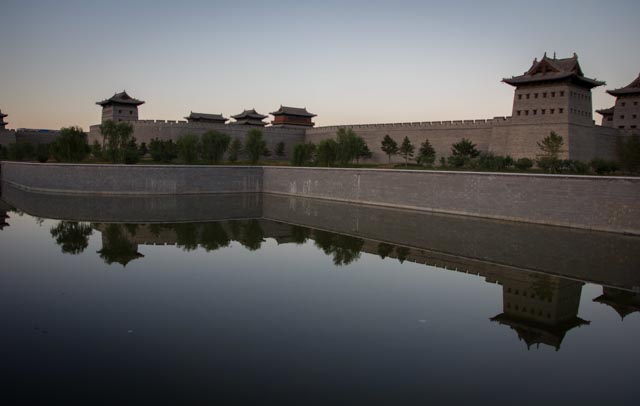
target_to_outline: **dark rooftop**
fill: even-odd
[[[190,120],[201,120],[220,121],[224,122],[228,120],[227,118],[223,117],[223,115],[221,114],[215,114],[199,113],[191,112],[189,116],[185,117],[185,119]]]
[[[535,321],[524,318],[502,313],[490,319],[492,321],[498,322],[499,324],[506,325],[516,331],[520,339],[526,343],[528,349],[533,345],[545,344],[554,347],[556,351],[560,349],[560,346],[566,334],[566,332],[576,327],[590,324],[590,322],[577,317],[573,317],[567,320],[554,324],[548,324]]]
[[[572,57],[559,59],[555,58],[550,58],[545,54],[541,60],[534,59],[531,68],[522,75],[509,78],[504,78],[502,82],[515,86],[532,83],[548,81],[562,81],[569,80],[590,88],[597,87],[606,83],[585,77],[579,64],[577,55],[574,53]]]
[[[614,114],[614,107],[604,109],[596,110],[596,112],[602,115],[610,115]]]
[[[111,98],[95,103],[102,106],[111,104],[115,104],[138,105],[144,104],[146,102],[130,97],[124,90],[123,92],[114,94]]]
[[[237,120],[239,120],[245,118],[251,118],[261,120],[265,119],[268,116],[257,113],[255,109],[250,109],[252,110],[245,110],[241,113],[240,113],[231,117]]]
[[[640,73],[637,78],[625,87],[607,91],[610,95],[617,96],[636,94],[640,93]]]
[[[3,113],[2,112],[0,108],[0,118],[5,117],[9,116],[8,115]]]
[[[306,108],[300,108],[284,106],[281,105],[277,111],[269,113],[275,116],[280,115],[289,115],[303,117],[315,117],[316,115],[308,112]]]

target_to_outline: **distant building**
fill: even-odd
[[[268,116],[257,113],[255,109],[245,110],[242,113],[232,116],[236,121],[231,124],[244,125],[259,126],[263,127],[268,124],[263,121]]]
[[[607,109],[598,110],[597,112],[602,115],[602,126],[607,127],[611,127],[619,129],[636,129],[640,127],[640,73],[637,78],[625,87],[608,91],[606,92],[616,98],[615,105]]]
[[[96,102],[96,104],[102,106],[102,122],[109,120],[118,122],[123,121],[138,121],[138,106],[143,104],[146,102],[130,97],[124,90],[123,92],[114,94],[111,98]]]
[[[6,122],[5,123],[4,118],[8,116],[9,115],[2,113],[1,108],[0,111],[0,130],[4,130],[6,126],[7,124],[8,126],[8,122]]]
[[[228,120],[228,118],[224,118],[222,114],[215,114],[197,113],[191,112],[189,116],[184,118],[190,123],[206,123],[225,124]]]
[[[305,127],[313,127],[315,124],[310,120],[317,115],[308,112],[305,108],[301,108],[282,106],[282,104],[277,111],[269,113],[274,116],[274,120],[270,123],[274,126],[282,126]]]

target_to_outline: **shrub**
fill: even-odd
[[[28,142],[18,142],[9,144],[7,153],[8,159],[16,161],[20,161],[31,160],[35,158],[35,149],[34,145]]]
[[[452,155],[448,158],[449,165],[457,167],[470,166],[472,159],[477,157],[481,153],[476,149],[476,145],[469,140],[464,138],[457,143],[453,144],[451,149]]]
[[[38,162],[43,163],[47,162],[49,158],[50,154],[50,145],[45,143],[40,143],[36,145],[35,152]]]
[[[619,165],[615,161],[596,158],[590,161],[589,165],[594,172],[600,175],[608,174],[613,173],[619,170]]]
[[[516,161],[515,162],[515,167],[520,170],[525,171],[533,167],[534,162],[531,159],[527,158],[521,158]]]
[[[2,160],[7,159],[8,153],[8,151],[6,147],[2,145],[0,145],[0,160]]]
[[[96,139],[91,146],[91,155],[96,159],[101,159],[103,154],[102,146]]]
[[[500,171],[506,169],[506,160],[504,156],[495,155],[490,152],[485,153],[481,153],[478,158],[477,163],[478,167],[481,169],[493,171]]]
[[[536,162],[537,166],[544,171],[548,173],[557,173],[561,171],[562,167],[562,161],[556,158],[550,157],[540,157]]]
[[[270,153],[266,146],[266,142],[264,141],[262,131],[258,129],[252,129],[247,132],[244,148],[252,164],[256,164],[259,160],[261,156],[269,156]]]
[[[319,166],[323,166],[327,167],[332,166],[336,163],[338,146],[336,141],[332,139],[326,139],[319,142],[317,148],[316,157],[316,161]]]
[[[201,136],[201,144],[202,158],[211,164],[218,164],[222,161],[223,157],[229,146],[231,139],[228,135],[214,130],[212,130],[205,133]]]
[[[141,156],[139,157],[143,157],[149,153],[149,150],[145,142],[142,142],[139,147],[138,150],[138,154]]]
[[[405,136],[399,150],[400,155],[402,155],[405,160],[405,167],[406,167],[408,163],[408,159],[413,157],[413,154],[415,150],[415,146],[411,143],[407,136]]]
[[[616,148],[617,155],[621,166],[624,170],[631,172],[637,172],[640,168],[640,136],[636,135],[623,138],[618,138]]]
[[[153,160],[156,162],[161,162],[168,163],[177,157],[177,145],[171,140],[164,141],[157,139],[152,139],[150,143],[150,147],[149,151]]]
[[[234,138],[229,147],[228,159],[232,162],[236,162],[238,160],[239,156],[242,152],[243,148],[242,142],[237,138]]]
[[[589,165],[581,161],[575,160],[562,160],[560,170],[562,173],[579,174],[581,175],[589,173]]]
[[[514,166],[515,162],[513,158],[510,156],[508,155],[504,157],[504,164],[506,168],[510,168]]]
[[[88,153],[87,148],[87,137],[80,127],[70,127],[66,128],[62,128],[59,134],[51,145],[51,153],[57,162],[79,162],[83,160]]]
[[[392,155],[396,155],[398,153],[399,149],[397,142],[394,140],[387,134],[383,139],[381,143],[381,148],[384,153],[388,156],[388,162],[390,163]]]
[[[276,145],[275,154],[276,156],[280,157],[284,157],[285,153],[285,143],[281,141]]]
[[[428,166],[432,166],[435,161],[435,150],[427,138],[421,145],[416,159],[417,163],[423,165]]]
[[[193,134],[186,134],[178,139],[177,144],[178,156],[184,163],[189,164],[194,164],[198,159],[198,154],[200,146],[200,139],[197,135]]]
[[[310,166],[314,158],[316,147],[314,143],[308,142],[310,143],[296,144],[293,149],[292,165],[297,166]]]

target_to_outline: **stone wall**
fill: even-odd
[[[267,127],[262,128],[242,125],[203,123],[189,123],[185,121],[143,120],[131,122],[134,129],[134,136],[138,144],[145,142],[148,146],[152,139],[156,138],[162,140],[176,140],[182,136],[189,134],[193,134],[200,135],[211,130],[215,130],[226,134],[233,138],[238,138],[243,142],[248,131],[253,128],[259,128],[262,132],[268,148],[272,153],[272,159],[289,159],[293,145],[304,142],[304,129]],[[102,142],[102,138],[98,124],[90,127],[88,141],[90,145],[95,141]],[[285,142],[285,157],[282,158],[273,156],[276,147],[279,142]]]
[[[5,146],[5,147],[12,143],[16,143],[16,132],[13,130],[0,130],[0,145]]]
[[[472,216],[619,232],[640,233],[640,178],[510,174],[431,171],[346,169],[264,167],[263,192],[271,193],[413,209]]]
[[[23,130],[0,130],[0,145],[7,146],[12,143],[21,142],[28,142],[34,144],[46,143],[47,144],[53,142],[59,134],[59,131],[53,130],[35,130],[25,129]]]
[[[2,166],[2,181],[26,190],[46,192],[92,194],[168,194],[235,193],[262,192],[262,167],[221,167],[201,166],[105,165],[63,164],[41,164],[3,161]]]
[[[125,195],[236,193],[254,193],[259,192],[453,214],[635,234],[640,234],[640,178],[512,174],[432,171],[274,167],[179,166],[48,164],[6,162],[2,164],[2,181],[25,190],[59,193]]]

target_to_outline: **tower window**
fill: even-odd
[[[555,92],[551,92],[551,97],[555,97]]]
[[[617,128],[624,129],[625,128],[623,124],[622,126],[620,126]]]
[[[608,117],[607,120],[608,121],[613,121],[613,118],[612,117]]]
[[[537,111],[535,108],[533,111],[533,115],[537,115]]]
[[[559,114],[563,114],[563,108],[559,108]]]
[[[624,107],[626,106],[626,102],[621,102],[621,106]]]
[[[519,94],[518,97],[519,100],[523,99],[522,98],[522,94]]]
[[[547,93],[545,91],[543,94],[543,98],[546,98],[547,97]]]
[[[621,114],[620,119],[624,119],[625,117],[626,116],[622,115]]]
[[[132,115],[133,113],[133,111],[129,111],[129,114]]]
[[[636,102],[635,100],[633,103],[634,106],[637,106],[638,104],[637,100]]]
[[[554,114],[555,113],[555,109],[550,109],[550,114]]]
[[[121,114],[122,114],[122,110],[118,110],[118,113]]]
[[[544,115],[545,115],[546,111],[545,109],[541,109],[541,114]]]
[[[521,111],[519,109],[517,112],[518,117],[519,116],[521,115]]]
[[[564,91],[560,91],[560,97],[564,97]]]
[[[634,129],[638,127],[636,125],[632,125],[631,124],[630,128]]]
[[[538,97],[538,93],[535,93],[534,95],[534,99],[535,97],[537,99]]]
[[[529,115],[529,111],[527,109],[525,112],[525,115],[529,116],[527,115]]]
[[[526,99],[530,99],[530,94],[526,94]]]
[[[637,117],[636,113],[635,115],[634,113],[632,116],[633,119],[636,119]]]

